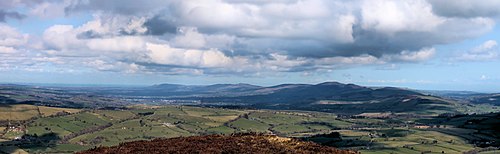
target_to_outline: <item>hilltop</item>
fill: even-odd
[[[124,153],[122,154],[135,153],[318,153],[341,154],[354,154],[357,152],[345,150],[340,150],[332,147],[324,146],[311,142],[305,142],[294,139],[274,136],[275,135],[267,135],[251,133],[246,133],[246,134],[218,135],[197,136],[187,137],[181,137],[166,139],[156,139],[149,141],[136,141],[124,143],[117,146],[109,147],[100,147],[77,153],[81,154]]]

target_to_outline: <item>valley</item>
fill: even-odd
[[[498,126],[499,109],[495,106],[481,103],[473,104],[396,88],[385,88],[372,90],[359,86],[329,83],[317,86],[313,85],[305,89],[299,89],[269,92],[265,95],[233,96],[223,96],[213,97],[201,96],[183,98],[179,96],[170,96],[161,98],[149,96],[123,96],[109,93],[117,92],[100,89],[101,94],[97,94],[94,89],[64,91],[45,87],[21,87],[17,86],[3,87],[2,94],[3,103],[0,107],[0,116],[1,132],[0,150],[5,153],[21,152],[36,153],[71,153],[103,146],[117,146],[121,143],[162,138],[170,138],[219,134],[224,135],[243,133],[262,133],[314,142],[318,144],[365,153],[438,153],[489,152],[498,150],[500,141]],[[361,89],[342,95],[336,93],[349,91],[329,91],[322,93],[311,91],[315,89],[338,89],[339,87]],[[255,100],[271,97],[276,97],[263,103],[246,103],[245,96]],[[171,103],[158,103],[168,97]],[[303,100],[284,103],[291,99]],[[197,99],[187,103],[188,99]],[[95,102],[87,103],[95,98]]]
[[[0,0],[0,154],[52,153],[103,154],[349,154],[500,154],[500,0],[217,0]]]

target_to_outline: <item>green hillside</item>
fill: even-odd
[[[345,149],[359,150],[363,153],[414,153],[425,152],[425,148],[438,152],[445,151],[449,153],[453,153],[476,150],[471,141],[481,139],[478,135],[466,136],[470,133],[480,128],[473,128],[469,125],[459,126],[450,123],[468,123],[463,119],[454,119],[444,122],[449,124],[447,130],[435,128],[421,128],[416,126],[432,126],[436,119],[422,119],[397,115],[390,118],[382,118],[374,116],[375,114],[361,114],[364,116],[340,117],[329,113],[304,111],[231,109],[194,107],[188,106],[152,106],[136,105],[124,110],[84,110],[80,112],[44,117],[39,117],[26,121],[12,122],[9,128],[3,126],[4,131],[1,135],[0,150],[8,153],[21,150],[33,153],[44,152],[70,153],[98,146],[113,146],[125,142],[158,138],[168,138],[186,136],[194,136],[212,134],[228,134],[242,132],[259,132],[286,137],[302,138],[322,144]],[[480,123],[484,123],[484,128],[493,123],[487,118],[493,116],[482,116]],[[337,131],[340,135],[340,139],[322,136],[321,134],[329,134]],[[495,140],[494,136],[489,139]]]

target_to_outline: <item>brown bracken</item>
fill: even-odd
[[[311,142],[300,141],[296,139],[284,138],[273,135],[269,135],[253,133],[244,133],[245,134],[219,135],[195,136],[187,137],[181,137],[165,139],[156,139],[149,141],[136,141],[119,144],[121,145],[110,147],[99,147],[85,151],[77,152],[80,154],[99,154],[103,153],[110,154],[157,154],[161,153],[182,154],[187,153],[194,154],[198,153],[217,154],[228,154],[232,153],[243,154],[251,153],[262,154],[286,154],[290,153],[309,154],[323,153],[336,154],[355,154],[358,152],[347,150],[342,150],[331,147],[321,145]]]

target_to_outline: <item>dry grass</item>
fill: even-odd
[[[31,105],[20,104],[18,105],[13,105],[1,106],[0,109],[0,120],[27,120],[33,117],[39,116],[38,109],[37,111],[37,106]]]
[[[205,116],[205,118],[219,122],[225,122],[236,119],[237,118],[239,117],[236,115],[230,115],[228,116]]]
[[[44,117],[45,116],[55,115],[56,113],[63,112],[75,113],[81,111],[78,109],[62,108],[51,107],[39,106],[40,111]]]
[[[15,105],[8,105],[0,106],[0,120],[27,120],[34,117],[45,116],[55,115],[56,113],[65,111],[66,112],[73,113],[81,111],[78,109],[61,108],[53,107],[39,106],[23,104],[17,104]]]

